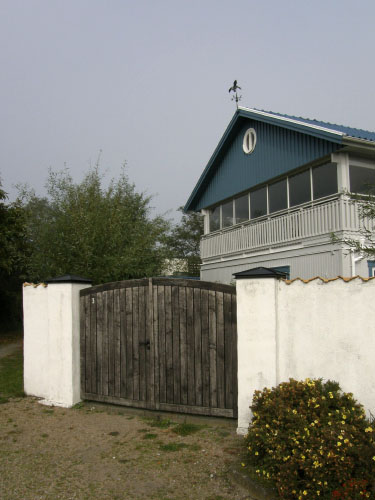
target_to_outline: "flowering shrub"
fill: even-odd
[[[281,498],[286,499],[330,500],[366,498],[375,499],[375,495],[372,489],[375,476],[375,425],[365,418],[363,407],[356,402],[351,393],[343,393],[337,383],[331,381],[323,382],[322,379],[299,381],[291,379],[286,383],[282,383],[275,388],[255,392],[252,405],[253,419],[246,437],[249,464],[254,466],[256,474],[276,485]]]

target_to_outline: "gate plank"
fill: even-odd
[[[238,415],[238,383],[237,360],[237,353],[238,355],[237,348],[237,305],[236,294],[232,294],[232,328],[233,358],[232,370],[233,392],[233,415],[235,419]]]
[[[195,377],[194,354],[194,300],[193,289],[187,287],[186,290],[187,320],[186,339],[187,337],[187,360],[188,372],[187,376],[188,386],[188,405],[195,405]]]
[[[102,293],[96,293],[96,314],[97,336],[97,340],[96,344],[97,350],[97,393],[102,395],[102,380],[103,358],[102,348],[103,336],[103,297]]]
[[[217,322],[216,321],[217,327],[217,386],[218,408],[225,408],[225,365],[224,336],[224,322],[223,299],[223,292],[216,292],[216,306],[217,312],[216,316]]]
[[[126,351],[127,346],[126,335],[127,335],[126,324],[126,292],[124,287],[120,291],[120,364],[121,362],[120,371],[120,398],[126,398],[126,371],[127,361],[126,357],[127,349]]]
[[[139,400],[139,352],[140,351],[139,340],[139,287],[135,287],[133,290],[133,399]]]
[[[210,370],[210,406],[214,408],[218,407],[217,398],[217,333],[216,310],[216,295],[215,291],[209,291],[209,313],[209,350],[210,364],[209,362]]]
[[[201,319],[202,337],[201,341],[202,349],[202,404],[205,408],[210,406],[210,363],[209,340],[209,333],[208,310],[208,291],[201,289]]]
[[[153,319],[153,335],[154,345],[153,352],[154,362],[153,387],[155,406],[156,409],[159,409],[160,395],[160,375],[159,352],[159,328],[158,305],[158,287],[152,284],[152,297]]]
[[[114,290],[109,290],[107,299],[108,329],[108,395],[114,396],[115,368],[115,349],[114,326]]]
[[[153,308],[153,289],[152,278],[149,278],[149,281],[147,289],[145,289],[145,295],[146,301],[145,306],[147,314],[146,319],[146,324],[145,328],[146,332],[146,336],[150,342],[150,349],[146,351],[146,358],[145,362],[146,364],[145,368],[146,372],[146,400],[153,404],[155,403],[155,395],[154,391],[155,377],[154,354],[155,350],[154,327]]]
[[[85,301],[85,297],[81,296],[80,299],[80,371],[81,381],[80,379],[81,387],[81,398],[86,391],[86,372],[85,374],[86,366],[86,337],[85,324],[86,314]]]
[[[96,295],[91,295],[90,298],[90,340],[91,362],[91,371],[90,375],[91,385],[91,393],[97,393],[97,372],[96,368],[97,364],[96,339]]]
[[[121,385],[121,370],[120,365],[121,361],[120,338],[121,325],[120,306],[120,290],[115,288],[114,293],[114,311],[113,315],[114,317],[113,321],[114,335],[114,394],[116,397],[120,397]]]
[[[133,336],[132,321],[132,310],[133,306],[132,301],[132,288],[126,288],[126,394],[127,399],[133,399],[133,358],[132,353],[133,349],[132,334]]]
[[[180,374],[180,342],[179,319],[179,290],[177,286],[172,286],[172,322],[173,344],[173,365],[172,369],[173,379],[173,404],[180,404],[181,383]]]
[[[186,287],[179,287],[179,320],[180,342],[180,354],[181,376],[181,403],[187,406],[188,402],[188,377],[187,346],[187,321],[186,314],[187,316],[186,295]]]
[[[102,293],[103,301],[103,324],[102,347],[102,391],[103,395],[108,395],[108,341],[109,343],[108,334],[108,292],[106,291]]]
[[[173,380],[173,349],[172,326],[172,307],[171,286],[165,286],[165,351],[166,373],[166,399],[167,403],[173,403],[173,391],[174,387]]]
[[[202,347],[201,340],[202,342],[201,321],[201,289],[194,289],[194,343],[195,347],[194,351],[195,369],[195,404],[198,406],[202,406]]]
[[[233,349],[232,318],[232,310],[231,295],[225,293],[224,296],[224,346],[225,354],[224,358],[225,374],[225,408],[233,408],[233,383],[232,379],[233,361],[232,351]]]
[[[85,334],[86,356],[86,362],[85,373],[86,381],[85,379],[86,392],[92,392],[91,381],[91,365],[90,332],[90,295],[85,296],[85,308],[86,312],[85,321]]]
[[[158,286],[158,290],[157,294],[158,300],[157,299],[158,311],[158,322],[159,344],[159,391],[160,397],[159,401],[165,403],[166,401],[166,374],[165,351],[165,286]]]
[[[146,338],[146,315],[147,313],[145,301],[145,295],[146,287],[142,286],[143,287],[139,287],[139,342],[143,343],[139,348],[139,398],[142,402],[146,400],[146,352],[148,352],[145,344]]]

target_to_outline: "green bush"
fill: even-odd
[[[256,474],[277,487],[280,497],[284,499],[333,500],[338,499],[375,498],[373,490],[375,474],[375,425],[367,420],[362,406],[355,401],[352,394],[342,392],[338,383],[330,381],[324,382],[320,379],[300,381],[291,379],[286,383],[282,383],[275,388],[255,392],[251,408],[253,416],[246,439],[249,465],[253,467]]]

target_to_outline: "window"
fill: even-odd
[[[335,163],[328,163],[323,165],[316,167],[312,169],[313,187],[313,198],[316,199],[324,197],[333,194],[337,193],[338,189],[337,178],[337,167]]]
[[[349,167],[350,185],[350,191],[353,193],[370,194],[374,194],[375,182],[375,169],[350,165]]]
[[[291,207],[297,205],[307,202],[311,200],[311,191],[310,174],[310,170],[308,170],[299,174],[289,177],[289,204]]]
[[[250,198],[251,218],[256,218],[267,214],[267,188],[266,186],[262,188],[251,192],[250,194]]]
[[[236,224],[249,220],[249,201],[248,194],[245,195],[235,199],[234,201],[235,205],[235,224]]]
[[[230,200],[230,201],[223,204],[222,207],[222,227],[227,227],[233,225],[233,200]]]
[[[375,261],[367,261],[369,273],[369,277],[375,277]]]
[[[209,220],[209,224],[210,232],[220,229],[220,206],[217,206],[210,211]]]
[[[269,207],[269,211],[270,213],[278,211],[287,208],[288,204],[287,199],[287,181],[288,180],[284,179],[280,181],[269,185],[268,189]]]
[[[249,154],[253,152],[256,144],[256,133],[254,129],[253,128],[249,128],[245,133],[243,140],[243,151],[247,154]]]

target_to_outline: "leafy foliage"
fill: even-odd
[[[254,468],[257,475],[276,485],[281,498],[290,499],[328,500],[350,498],[375,498],[371,488],[375,472],[375,426],[366,419],[363,408],[353,398],[352,394],[342,393],[338,384],[331,381],[323,383],[322,379],[299,381],[291,379],[288,383],[283,383],[275,388],[255,392],[251,409],[254,416],[246,438],[249,462]]]
[[[27,237],[32,251],[28,263],[28,273],[31,280],[38,281],[64,274],[75,274],[87,277],[98,283],[156,275],[160,272],[165,255],[165,248],[159,243],[168,229],[168,222],[160,216],[150,217],[150,198],[141,193],[136,192],[134,185],[129,182],[124,170],[117,181],[112,180],[107,189],[103,187],[103,179],[97,165],[88,172],[80,183],[74,183],[67,170],[56,172],[50,171],[46,186],[48,196],[44,198],[36,196],[34,192],[26,189],[19,195],[26,211]]]
[[[192,212],[185,213],[182,206],[178,209],[182,214],[181,221],[173,227],[166,240],[166,244],[169,249],[170,258],[180,260],[187,263],[187,273],[191,276],[199,276],[200,272],[200,266],[201,262],[200,255],[200,239],[203,232],[203,218],[200,213]]]

